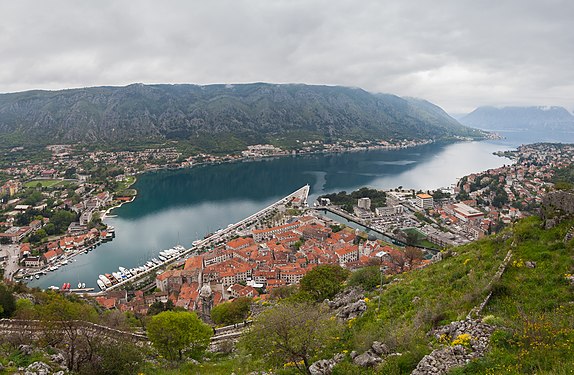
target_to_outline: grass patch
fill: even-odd
[[[51,180],[53,179],[46,180],[42,180],[38,179],[40,180],[34,180],[26,182],[24,185],[26,188],[43,187],[50,188],[62,183],[64,181],[60,180]]]
[[[403,231],[407,237],[409,244],[417,246],[421,246],[429,248],[438,248],[440,247],[436,244],[427,240],[427,236],[416,228],[408,228],[403,230]]]

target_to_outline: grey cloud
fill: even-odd
[[[426,98],[453,112],[466,112],[480,105],[563,105],[571,110],[574,106],[574,35],[571,31],[574,2],[566,0],[538,1],[531,0],[481,1],[404,1],[398,2],[371,0],[355,1],[249,0],[191,1],[116,1],[80,2],[69,0],[54,2],[39,2],[24,0],[13,2],[0,0],[0,11],[4,19],[0,25],[0,93],[38,88],[53,89],[99,85],[122,85],[134,82],[167,83],[297,82],[361,87],[371,91]]]

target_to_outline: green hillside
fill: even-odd
[[[423,269],[387,278],[380,293],[378,287],[366,293],[368,309],[363,316],[348,321],[341,325],[338,337],[326,337],[321,354],[312,359],[330,358],[337,353],[343,353],[345,359],[333,368],[332,374],[410,374],[422,358],[434,349],[448,347],[457,343],[455,336],[438,339],[428,333],[434,329],[462,319],[492,291],[491,298],[480,315],[480,319],[494,327],[487,354],[463,367],[451,369],[450,374],[566,374],[574,370],[574,285],[567,278],[574,270],[574,240],[566,244],[562,241],[574,221],[565,222],[550,230],[542,230],[540,218],[530,217],[497,235],[457,248],[455,252],[444,252],[444,259]],[[287,374],[301,374],[286,358],[284,366],[271,367],[266,358],[244,349],[235,354],[219,356],[200,364],[185,364],[176,369],[153,369],[162,374],[175,374],[185,371],[209,374],[245,374],[264,369],[270,373]],[[401,354],[387,356],[382,363],[370,368],[359,367],[353,363],[349,353],[356,351],[363,354],[375,341],[385,344],[391,352]],[[512,256],[505,271],[499,281],[489,285],[510,249]],[[271,335],[269,335],[269,351],[273,350]],[[530,269],[527,264],[536,266]]]
[[[440,139],[456,137],[483,137],[483,132],[462,126],[438,107],[423,100],[404,98],[392,95],[373,94],[356,88],[294,84],[277,84],[255,83],[232,85],[150,85],[136,84],[123,87],[99,87],[54,91],[32,91],[0,95],[0,134],[4,143],[11,145],[43,143],[78,142],[89,144],[128,145],[170,141],[181,141],[203,150],[232,151],[244,149],[246,145],[265,143],[294,147],[298,141],[319,140],[330,142],[341,140],[400,139]]]
[[[433,329],[462,319],[492,291],[492,296],[480,315],[484,322],[494,325],[496,329],[490,339],[490,350],[484,358],[473,361],[465,367],[452,370],[454,374],[502,374],[507,373],[566,374],[574,370],[574,285],[567,278],[574,270],[574,240],[566,244],[562,240],[574,221],[565,222],[550,230],[542,230],[540,218],[532,217],[522,221],[500,234],[455,249],[457,253],[445,253],[445,259],[422,269],[386,279],[381,295],[377,289],[367,293],[368,310],[361,318],[347,322],[336,348],[331,354],[356,352],[361,353],[368,349],[374,341],[382,342],[399,355],[388,357],[376,367],[367,369],[354,365],[347,353],[346,359],[335,366],[333,374],[408,374],[414,370],[420,360],[433,349],[451,345],[455,338],[442,342],[427,333]],[[257,363],[245,364],[244,353],[238,357],[222,361],[221,373],[233,366],[241,366],[250,370],[257,367]],[[510,249],[513,255],[500,280],[488,286]],[[280,373],[298,373],[292,369],[275,369]],[[216,372],[219,366],[212,364],[209,372]],[[535,262],[535,268],[526,267],[527,262]]]
[[[310,363],[322,359],[331,358],[339,352],[341,361],[332,368],[332,374],[410,374],[425,355],[436,349],[453,348],[458,342],[464,350],[471,350],[473,337],[428,334],[434,329],[462,320],[491,293],[490,299],[477,317],[492,327],[493,332],[488,341],[489,346],[485,356],[474,360],[465,366],[452,369],[450,374],[565,374],[574,372],[574,283],[571,275],[574,271],[574,240],[565,243],[564,238],[574,225],[574,220],[565,221],[551,229],[542,229],[542,218],[530,217],[519,222],[501,233],[443,253],[443,259],[422,269],[384,278],[382,287],[378,287],[379,275],[377,267],[353,272],[344,285],[364,285],[370,289],[365,292],[366,311],[362,316],[338,322],[321,302],[308,311],[312,289],[329,287],[329,273],[320,273],[318,283],[305,281],[303,291],[290,290],[291,296],[278,302],[281,308],[272,307],[276,302],[255,303],[261,308],[271,307],[263,315],[256,316],[251,331],[243,336],[236,351],[226,354],[208,354],[202,357],[194,357],[200,361],[165,361],[151,347],[144,357],[122,349],[114,355],[100,345],[95,353],[102,358],[112,361],[134,360],[130,368],[133,373],[156,374],[198,373],[207,374],[247,374],[257,370],[280,374],[297,374],[305,371],[301,363],[271,355],[278,347],[274,330],[265,328],[284,323],[288,332],[296,332],[298,344],[319,345],[308,351]],[[108,324],[119,319],[119,315],[100,314],[99,319],[92,308],[80,307],[77,300],[64,303],[62,298],[52,295],[34,294],[38,305],[32,306],[30,302],[10,304],[2,315],[12,314],[18,317],[57,314],[64,311],[74,317],[89,311],[90,320]],[[23,356],[8,340],[0,341],[0,364],[10,370],[9,362],[27,365],[36,358],[46,359],[49,355],[37,353]],[[364,353],[375,341],[383,344],[391,355],[384,355],[381,362],[369,368],[360,367],[351,360],[351,352]],[[500,279],[493,278],[510,251],[512,255]],[[124,329],[141,324],[129,316],[121,319]],[[263,334],[263,351],[257,349],[255,334]],[[285,319],[273,321],[273,311],[279,311]],[[317,332],[323,336],[316,337],[307,341],[306,337]],[[88,368],[80,367],[82,373],[90,373]],[[294,322],[313,323],[306,327]],[[99,368],[110,368],[99,362]]]

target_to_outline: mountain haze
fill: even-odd
[[[265,142],[288,143],[300,139],[314,139],[326,141],[345,139],[363,140],[377,138],[450,138],[459,136],[482,137],[482,132],[462,126],[438,107],[424,100],[400,97],[386,94],[373,94],[357,88],[295,84],[277,84],[256,83],[232,85],[151,85],[135,84],[124,87],[99,87],[53,91],[32,91],[0,95],[0,134],[15,140],[24,140],[40,142],[131,143],[171,140],[182,140],[200,144],[217,138],[230,140],[235,146]]]
[[[480,107],[458,120],[468,126],[491,130],[515,130],[519,129],[542,130],[574,130],[574,116],[563,107],[548,107],[537,106],[533,107],[506,107],[502,108],[490,107]]]

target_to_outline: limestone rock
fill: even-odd
[[[376,341],[372,343],[371,349],[378,355],[385,355],[390,353],[390,352],[387,346],[380,342]]]
[[[353,363],[359,366],[364,367],[372,367],[376,365],[381,362],[382,362],[382,358],[377,355],[371,350],[369,350],[364,353],[357,356],[353,359]]]
[[[535,268],[537,264],[535,261],[526,261],[525,264],[526,267],[531,268]]]
[[[432,256],[431,261],[433,263],[439,262],[443,260],[443,254],[442,252],[438,252]]]
[[[31,364],[26,368],[25,375],[48,375],[52,373],[52,370],[50,366],[43,362],[38,361]]]
[[[58,353],[57,353],[50,356],[50,360],[55,363],[61,366],[66,366],[66,360],[63,355],[64,354]]]
[[[443,374],[447,374],[452,368],[465,365],[471,360],[481,357],[486,353],[491,335],[495,328],[478,320],[467,319],[467,320],[453,322],[448,325],[438,328],[432,332],[437,338],[446,337],[453,340],[463,334],[470,335],[469,347],[465,347],[461,345],[449,346],[435,350],[423,358],[412,373],[414,375]]]
[[[348,305],[357,301],[364,298],[363,292],[360,288],[352,287],[351,288],[347,288],[341,292],[336,295],[332,300],[326,300],[328,306],[332,309],[337,309],[346,305]]]
[[[33,346],[23,344],[19,346],[18,349],[22,354],[27,355],[31,355],[34,351],[32,347]]]
[[[347,288],[338,294],[331,300],[326,300],[327,305],[333,310],[336,310],[336,316],[342,319],[349,320],[347,319],[355,318],[363,314],[367,307],[364,297],[363,291],[359,288],[354,287],[352,288]]]
[[[334,357],[330,359],[320,360],[313,363],[309,368],[310,373],[313,375],[330,375],[335,365],[342,361],[345,357],[343,353],[337,353]]]
[[[349,305],[342,307],[336,315],[341,318],[346,320],[350,319],[355,318],[363,314],[367,309],[367,305],[365,301],[361,299],[361,300],[355,302]]]

